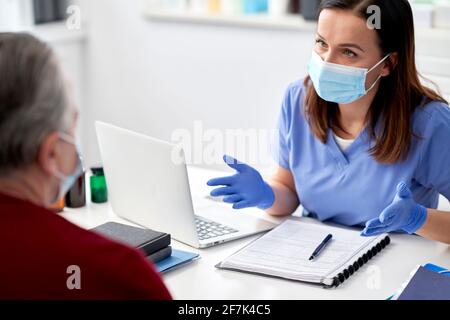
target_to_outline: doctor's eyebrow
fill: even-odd
[[[354,48],[359,50],[363,52],[366,52],[360,46],[354,43],[343,43],[338,45],[340,47],[350,48]],[[322,40],[325,42],[326,42],[326,39],[318,33],[317,32],[317,36]]]

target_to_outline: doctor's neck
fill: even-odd
[[[347,139],[355,139],[364,128],[366,124],[366,117],[372,103],[378,91],[378,84],[374,88],[361,98],[351,103],[347,104],[338,104],[339,112],[337,121],[338,120],[340,125],[346,132],[339,130],[335,133],[342,138]]]

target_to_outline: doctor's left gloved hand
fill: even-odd
[[[220,196],[224,196],[223,201],[227,203],[232,203],[234,209],[241,209],[251,207],[257,207],[263,210],[270,208],[273,204],[275,200],[275,196],[271,187],[265,182],[260,174],[256,169],[229,156],[225,155],[223,158],[227,165],[236,170],[236,174],[231,176],[212,179],[207,182],[207,186],[225,186],[212,190],[210,194],[215,197]]]
[[[386,208],[382,212],[379,217],[368,221],[365,228],[362,232],[362,236],[373,236],[383,233],[402,230],[410,234],[414,233],[419,229],[420,229],[427,219],[427,209],[421,205],[417,204],[413,199],[411,191],[405,183],[402,182],[397,185],[397,193],[392,203]]]

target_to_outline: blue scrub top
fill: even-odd
[[[428,208],[437,208],[439,193],[450,199],[450,109],[446,104],[439,102],[432,102],[417,108],[413,115],[413,131],[423,139],[413,138],[409,155],[405,161],[389,165],[379,163],[369,154],[369,150],[375,143],[369,139],[367,126],[345,152],[341,151],[334,139],[332,130],[328,129],[328,138],[325,145],[313,134],[305,117],[303,108],[306,89],[301,80],[288,86],[282,106],[278,123],[278,137],[276,141],[274,157],[280,166],[291,171],[299,199],[307,214],[323,221],[327,220],[346,225],[363,225],[369,220],[378,216],[392,201],[396,193],[396,187],[399,182],[405,182],[410,188],[416,201]]]

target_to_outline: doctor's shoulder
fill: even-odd
[[[304,107],[304,103],[308,88],[304,83],[304,80],[299,79],[290,83],[287,87],[285,91],[284,100],[284,107],[289,114],[299,110],[294,109],[298,108],[303,111]]]
[[[429,101],[418,106],[416,108],[413,115],[413,120],[414,126],[420,126],[428,131],[434,128],[439,128],[449,130],[450,134],[450,108],[448,104],[442,101],[432,100],[434,101]]]

